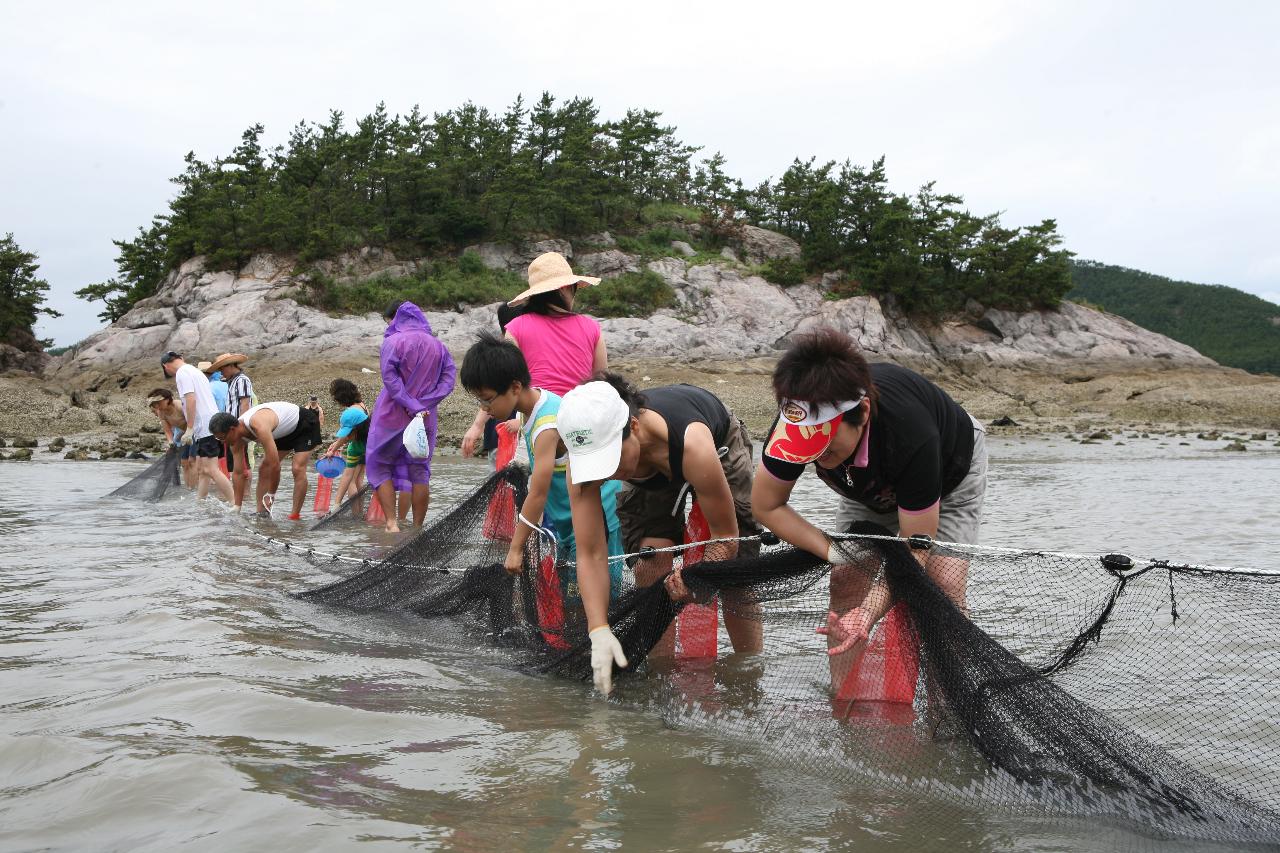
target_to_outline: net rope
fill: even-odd
[[[627,556],[622,588],[610,605],[610,623],[630,663],[615,676],[614,700],[655,710],[671,725],[709,730],[792,764],[811,767],[829,782],[873,787],[1046,818],[1121,824],[1146,836],[1268,846],[1280,844],[1280,697],[1274,685],[1280,662],[1273,629],[1280,598],[1280,574],[1128,559],[917,542],[918,547],[865,523],[840,538],[848,563],[837,566],[787,546],[768,546],[758,557],[696,563],[696,542]],[[415,616],[425,637],[471,649],[481,659],[527,672],[590,680],[590,645],[580,604],[572,597],[574,565],[558,559],[554,536],[530,537],[522,571],[512,576],[502,566],[527,485],[525,471],[513,466],[497,472],[453,509],[375,562],[358,557],[360,571],[297,595],[318,604]],[[670,558],[699,603],[717,602],[723,615],[761,621],[765,646],[760,654],[736,654],[713,626],[710,654],[685,639],[684,623],[703,607],[672,601],[662,583],[636,587],[633,562]],[[884,590],[892,607],[854,653],[830,656],[817,628],[874,600]],[[339,556],[285,543],[291,553],[343,562]]]

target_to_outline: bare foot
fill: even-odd
[[[399,533],[400,531],[399,527],[395,521],[389,520],[384,528],[385,532],[394,533]]]

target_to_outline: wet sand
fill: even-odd
[[[1069,433],[1086,435],[1097,430],[1135,429],[1170,433],[1218,430],[1249,434],[1280,430],[1280,377],[1254,375],[1230,368],[1096,369],[1078,365],[1046,370],[963,366],[911,365],[942,385],[966,409],[986,423],[1009,417],[1018,425],[995,427],[1005,433]],[[11,373],[0,378],[0,437],[11,443],[16,438],[46,440],[63,435],[73,444],[98,446],[139,437],[138,430],[155,422],[143,402],[149,389],[170,385],[149,365],[105,385],[78,388],[64,381]],[[758,439],[764,435],[776,411],[770,384],[771,359],[726,362],[619,361],[611,365],[643,388],[678,382],[697,384],[718,394]],[[251,362],[247,367],[261,401],[288,400],[303,403],[314,393],[331,416],[326,418],[326,434],[336,428],[337,405],[328,397],[328,385],[337,376],[353,380],[371,401],[381,386],[376,363],[357,362],[282,364]],[[447,453],[458,445],[476,410],[473,403],[460,387],[440,406],[440,450]]]

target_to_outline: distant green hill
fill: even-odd
[[[1093,304],[1151,330],[1188,345],[1221,364],[1259,373],[1264,372],[1280,375],[1280,306],[1248,293],[1222,285],[1207,285],[1173,280],[1141,271],[1089,261],[1073,261],[1071,271],[1073,286],[1066,299]]]

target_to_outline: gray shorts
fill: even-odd
[[[987,478],[988,456],[985,444],[985,427],[971,416],[974,430],[974,442],[972,459],[968,474],[952,491],[940,500],[937,540],[975,545],[979,543],[979,533]],[[854,500],[841,496],[835,515],[835,532],[844,531],[854,522],[865,520],[877,523],[897,533],[899,529],[899,520],[897,511],[883,513],[875,511]]]

